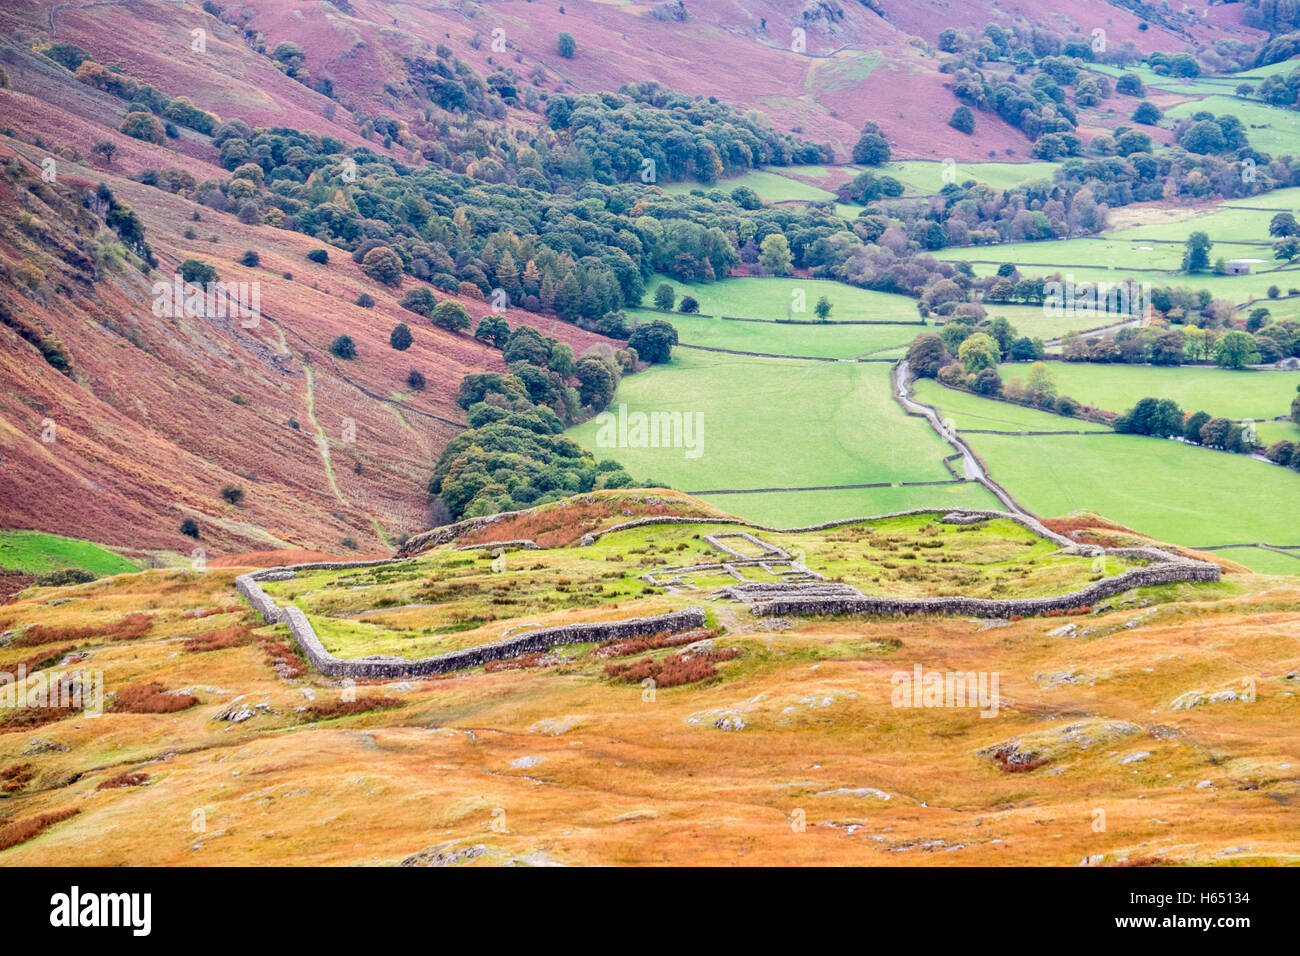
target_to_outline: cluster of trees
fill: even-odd
[[[1146,397],[1115,420],[1113,426],[1116,432],[1145,435],[1164,438],[1177,438],[1190,443],[1236,453],[1253,454],[1257,446],[1253,428],[1222,417],[1213,417],[1203,410],[1187,415],[1174,400]]]
[[[187,97],[173,98],[152,86],[136,80],[115,66],[105,66],[93,60],[88,51],[72,43],[56,43],[42,50],[45,56],[73,72],[78,81],[116,96],[132,105],[121,127],[121,132],[147,141],[161,143],[166,135],[174,138],[179,135],[178,125],[206,134],[211,134],[218,124],[217,116],[197,108]]]
[[[1212,361],[1222,368],[1237,369],[1256,364],[1269,364],[1291,356],[1300,356],[1300,324],[1291,319],[1273,320],[1266,309],[1254,309],[1246,322],[1246,330],[1203,328],[1193,325],[1176,326],[1156,324],[1143,328],[1127,327],[1107,336],[1083,336],[1072,332],[1062,338],[1062,356],[1066,361],[1085,362],[1146,364],[1169,366]]]
[[[461,381],[458,398],[470,427],[446,445],[429,483],[429,494],[437,496],[452,520],[529,507],[593,489],[628,487],[635,482],[614,461],[599,461],[561,433],[566,425],[604,409],[612,399],[621,376],[636,369],[638,360],[666,361],[677,334],[667,322],[657,321],[636,328],[626,350],[596,346],[575,362],[572,349],[524,324],[510,330],[502,316],[485,316],[475,333],[479,339],[502,350],[508,373],[472,373]],[[637,346],[646,349],[646,356],[638,355]]]
[[[767,117],[755,111],[744,113],[718,102],[716,98],[691,97],[668,90],[655,82],[625,85],[621,92],[582,95],[552,94],[548,99],[544,112],[548,127],[563,136],[566,149],[553,153],[543,171],[556,178],[604,183],[697,180],[706,184],[765,165],[813,164],[832,161],[833,149],[774,131]]]
[[[998,373],[998,365],[1004,361],[1038,361],[1045,351],[1042,340],[1021,335],[1005,317],[987,318],[959,313],[943,325],[937,333],[922,333],[910,344],[907,356],[912,373],[920,377],[938,378],[950,385],[969,388],[981,394],[1000,395],[1004,385]]]

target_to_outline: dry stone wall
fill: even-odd
[[[325,649],[304,613],[295,606],[281,607],[261,588],[260,580],[285,580],[285,572],[362,567],[393,563],[393,559],[374,561],[350,562],[325,562],[270,569],[239,576],[235,588],[268,623],[285,624],[309,660],[320,672],[329,676],[356,679],[378,678],[393,679],[439,674],[481,665],[488,662],[546,650],[559,645],[629,639],[666,632],[671,633],[703,627],[707,619],[702,609],[693,607],[659,615],[606,622],[580,623],[536,630],[482,645],[415,660],[393,657],[372,657],[348,660],[338,658]]]

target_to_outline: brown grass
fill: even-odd
[[[183,646],[185,652],[194,653],[220,650],[247,645],[252,642],[251,627],[247,626],[235,626],[203,633],[186,639]]]
[[[611,677],[626,683],[638,683],[648,678],[654,680],[656,687],[664,688],[678,686],[710,678],[717,675],[715,663],[733,659],[741,655],[739,649],[734,648],[715,652],[704,652],[687,657],[684,653],[671,654],[659,661],[647,657],[625,664],[606,664],[606,673]]]
[[[195,695],[167,693],[159,682],[147,682],[127,687],[119,692],[109,709],[115,713],[160,714],[179,712],[196,705],[201,701]]]
[[[623,657],[652,650],[692,643],[696,641],[715,637],[722,633],[722,628],[693,630],[675,635],[663,632],[644,638],[638,638],[626,641],[604,645],[596,649],[593,656],[600,657]]]
[[[101,782],[96,788],[97,791],[120,788],[140,786],[148,782],[149,774],[141,772],[124,772]]]
[[[59,720],[78,712],[80,708],[70,707],[26,707],[10,711],[0,719],[0,734],[34,729]]]
[[[0,772],[0,778],[3,782],[0,788],[5,793],[18,793],[35,777],[35,773],[30,763],[12,765]]]
[[[83,641],[95,639],[112,640],[125,640],[143,637],[152,625],[153,617],[140,613],[131,613],[119,621],[104,625],[77,627],[56,627],[41,625],[32,625],[13,641],[13,646],[20,647],[38,646],[63,641]]]
[[[306,671],[306,667],[303,661],[288,643],[273,635],[257,637],[272,669],[279,667],[280,674],[286,679],[292,679],[302,676]]]
[[[336,701],[312,705],[305,709],[304,716],[310,720],[318,720],[352,716],[377,710],[384,710],[399,707],[402,703],[399,699],[388,697],[368,696],[349,701]]]
[[[6,671],[16,674],[19,668],[25,668],[26,672],[30,673],[49,665],[62,658],[74,650],[74,645],[67,645],[57,648],[44,650],[24,659],[7,666]]]
[[[26,842],[40,835],[51,827],[80,813],[79,808],[65,808],[14,822],[0,829],[0,852],[16,845]]]

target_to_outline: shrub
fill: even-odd
[[[245,494],[241,487],[233,484],[228,484],[223,487],[220,493],[222,498],[229,504],[238,506],[244,500]]]
[[[180,275],[185,283],[196,285],[205,285],[209,283],[219,281],[217,270],[212,266],[200,260],[193,258],[188,258],[179,265]]]
[[[968,135],[973,133],[975,129],[975,119],[973,114],[969,107],[964,105],[959,105],[954,111],[949,120],[949,125],[953,128]]]
[[[683,296],[678,307],[678,311],[683,314],[693,314],[699,312],[699,303],[693,296]]]
[[[96,575],[86,569],[69,567],[59,569],[36,578],[35,584],[39,586],[65,586],[75,584],[86,583],[96,580]]]
[[[425,286],[418,286],[407,291],[399,301],[399,305],[406,309],[426,318],[430,316],[437,304],[437,300],[430,289]]]
[[[432,323],[453,332],[467,329],[471,323],[471,317],[463,305],[454,301],[445,301],[436,305],[430,316]]]
[[[194,539],[198,539],[200,535],[199,527],[196,521],[192,518],[187,518],[182,521],[179,529],[181,534],[188,536]]]
[[[167,138],[165,126],[150,113],[146,112],[128,112],[119,127],[119,131],[133,138],[155,144],[163,144]]]
[[[407,381],[408,386],[414,390],[421,391],[426,387],[426,380],[424,375],[416,369],[412,369],[408,372]]]
[[[242,255],[239,262],[246,267],[256,267],[260,265],[260,256],[258,252],[254,250],[247,250]]]
[[[410,347],[413,341],[413,336],[408,326],[404,323],[400,323],[390,332],[390,346],[394,349],[400,351],[404,351]]]
[[[312,262],[324,265],[328,263],[329,257],[328,252],[323,249],[313,249],[306,254],[306,258]]]
[[[558,35],[557,44],[557,50],[560,55],[567,59],[572,59],[576,53],[577,44],[574,38],[569,32],[562,32]]]
[[[337,357],[342,359],[349,360],[356,358],[356,351],[355,344],[349,335],[343,334],[335,338],[331,344],[330,349],[331,353]]]
[[[372,308],[375,304],[374,298],[368,293],[362,292],[357,298],[355,302],[356,305],[363,308]]]
[[[361,268],[364,274],[374,280],[395,288],[401,284],[403,267],[400,257],[388,246],[380,245],[368,251],[361,260]]]

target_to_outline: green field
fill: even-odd
[[[727,194],[739,187],[751,187],[764,202],[805,201],[823,201],[834,198],[834,193],[810,184],[804,183],[770,169],[754,170],[745,174],[720,180],[714,187],[708,187],[696,182],[667,183],[662,186],[664,192],[670,195],[682,195],[701,190],[707,193],[718,188]],[[802,171],[803,167],[791,167],[789,171]]]
[[[849,359],[908,344],[914,337],[927,329],[921,326],[897,325],[801,324],[764,322],[745,322],[676,315],[668,319],[678,331],[679,341],[686,344],[772,354],[812,356]],[[644,322],[665,317],[649,312],[629,310],[629,314]]]
[[[1217,115],[1228,113],[1236,116],[1245,127],[1250,144],[1254,149],[1274,155],[1300,155],[1300,113],[1273,107],[1258,100],[1245,100],[1232,95],[1210,95],[1196,101],[1180,104],[1164,111],[1168,119],[1178,119],[1205,110]]]
[[[954,177],[951,181],[959,185],[971,179],[996,188],[1007,188],[1035,180],[1051,181],[1059,163],[1036,161],[1023,163],[997,162],[957,162],[953,168]],[[871,170],[877,174],[892,176],[909,187],[909,191],[924,195],[938,194],[949,181],[944,178],[946,167],[942,161],[916,160],[901,160]]]
[[[918,508],[966,508],[1002,510],[1002,506],[992,494],[975,481],[958,484],[920,487],[900,487],[827,491],[771,492],[752,494],[706,495],[701,498],[718,508],[770,527],[787,527],[804,526],[842,518],[877,515]]]
[[[1111,428],[1098,423],[1058,415],[1010,403],[983,398],[970,393],[949,388],[932,379],[920,378],[914,383],[914,398],[919,402],[936,407],[944,419],[953,422],[958,430],[977,429],[1001,431],[1037,431],[1074,430],[1108,432]],[[1003,365],[999,371],[1006,380],[1027,375],[1028,364]]]
[[[1203,410],[1213,415],[1239,420],[1248,418],[1259,420],[1288,414],[1300,380],[1300,372],[1229,370],[1205,367],[1164,367],[1118,364],[1055,362],[1049,365],[1059,394],[1068,395],[1087,405],[1119,413],[1127,410],[1146,397],[1174,399],[1186,412]],[[1025,365],[1005,364],[998,369],[1002,376],[1024,375]]]
[[[1178,442],[1126,435],[1010,437],[978,434],[969,436],[970,443],[986,461],[993,477],[1004,484],[1027,509],[1049,517],[1085,508],[1152,536],[1187,546],[1257,542],[1300,545],[1300,526],[1291,520],[1300,501],[1300,474],[1240,455],[1218,452]]]
[[[832,304],[831,322],[850,320],[895,321],[914,322],[919,320],[916,300],[906,296],[863,289],[831,280],[772,277],[729,278],[715,283],[685,283],[657,273],[646,282],[645,303],[652,303],[655,291],[661,283],[669,283],[676,292],[678,305],[685,294],[698,300],[700,313],[713,316],[723,315],[757,318],[814,320],[814,305],[824,295]],[[801,296],[803,311],[794,311]]]
[[[80,568],[101,576],[135,571],[139,568],[132,562],[94,543],[42,532],[23,530],[0,531],[0,568],[40,575],[64,568]]]
[[[1262,548],[1250,547],[1248,548],[1229,548],[1216,550],[1212,553],[1220,557],[1240,563],[1259,573],[1269,574],[1290,575],[1300,574],[1300,551],[1283,553]]]
[[[625,402],[628,411],[702,412],[702,454],[691,460],[682,448],[598,448],[596,419],[570,430],[569,435],[601,459],[614,458],[637,479],[664,482],[681,491],[775,489],[901,481],[944,480],[951,477],[941,460],[954,452],[920,418],[906,416],[889,395],[889,366],[882,364],[830,363],[748,358],[678,349],[671,362],[623,379],[611,409]]]

